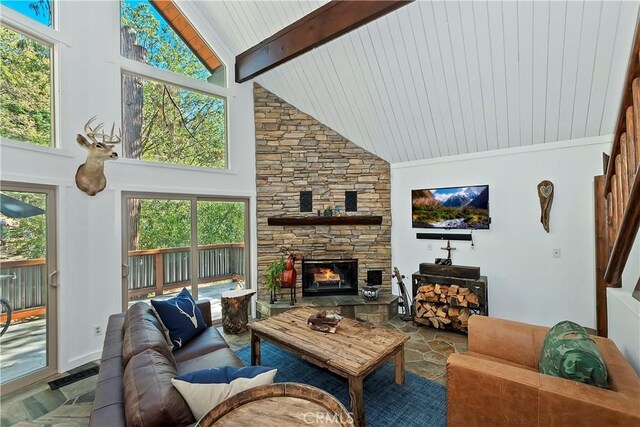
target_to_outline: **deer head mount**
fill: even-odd
[[[108,134],[103,131],[103,122],[92,128],[92,124],[96,117],[95,115],[85,124],[84,129],[87,138],[82,135],[78,134],[76,139],[78,143],[88,151],[87,158],[84,164],[80,165],[76,173],[75,179],[77,187],[88,195],[93,196],[99,192],[103,191],[106,186],[106,177],[104,174],[104,160],[117,159],[118,155],[113,149],[114,145],[121,142],[120,131],[114,135],[115,126],[115,122]],[[92,140],[91,144],[88,140]]]

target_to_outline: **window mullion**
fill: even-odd
[[[191,197],[191,272],[191,291],[195,299],[199,299],[198,279],[199,277],[199,259],[198,246],[197,223],[197,197]]]

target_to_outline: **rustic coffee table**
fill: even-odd
[[[332,334],[315,331],[307,328],[307,318],[318,311],[313,308],[299,308],[248,325],[251,332],[251,365],[260,365],[260,341],[265,340],[303,359],[320,367],[325,368],[347,379],[348,383],[352,416],[356,427],[365,426],[363,383],[365,377],[391,358],[395,358],[395,383],[404,384],[404,344],[410,337],[400,332],[374,326],[347,318],[343,318],[336,333]]]

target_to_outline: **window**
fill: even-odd
[[[53,0],[1,0],[0,4],[22,14],[27,17],[33,19],[39,23],[49,27],[53,27]]]
[[[2,86],[0,93],[0,137],[46,146],[53,146],[52,119],[52,73],[51,46],[45,44],[4,26],[0,26],[0,79]]]
[[[126,267],[126,275],[123,279],[124,308],[138,301],[173,296],[184,287],[188,287],[196,299],[207,299],[211,301],[212,319],[221,319],[221,293],[236,288],[239,283],[247,283],[248,265],[248,255],[245,251],[248,243],[247,223],[248,213],[248,201],[243,199],[202,197],[197,196],[163,195],[148,196],[123,194],[123,201],[126,207],[123,219],[124,235],[127,242],[126,249],[123,253],[123,263]]]
[[[123,94],[123,137],[125,157],[146,160],[216,168],[225,168],[227,163],[226,154],[226,104],[224,99],[172,85],[124,73],[122,78]]]
[[[209,81],[220,86],[224,85],[224,66],[212,50],[195,30],[173,1],[122,0],[121,5],[121,52],[122,56],[142,62],[148,63],[156,67],[197,79]]]
[[[169,77],[162,76],[163,82],[149,75],[157,76],[157,72],[148,66],[133,67],[129,64],[122,77],[123,145],[124,156],[128,158],[211,168],[227,168],[226,99],[215,94],[216,85],[196,82],[192,79],[206,80],[210,83],[220,78],[220,72],[224,73],[224,67],[204,41],[190,24],[172,0],[159,1],[123,0],[121,4],[121,52],[124,57],[175,73]]]

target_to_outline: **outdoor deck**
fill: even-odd
[[[0,383],[5,383],[44,367],[46,363],[46,299],[48,284],[46,258],[37,259],[0,261],[0,273],[3,279],[0,283],[0,295],[8,300],[13,309],[12,322],[7,331],[0,339]],[[130,304],[140,301],[149,301],[151,297],[160,299],[172,297],[184,287],[190,289],[192,281],[191,252],[190,247],[180,247],[133,251],[128,252],[128,293]],[[221,317],[221,292],[237,288],[237,280],[244,280],[245,260],[244,243],[205,245],[198,247],[198,267],[195,275],[199,292],[198,298],[211,300],[212,319],[216,320]],[[4,312],[0,318],[4,322]]]

